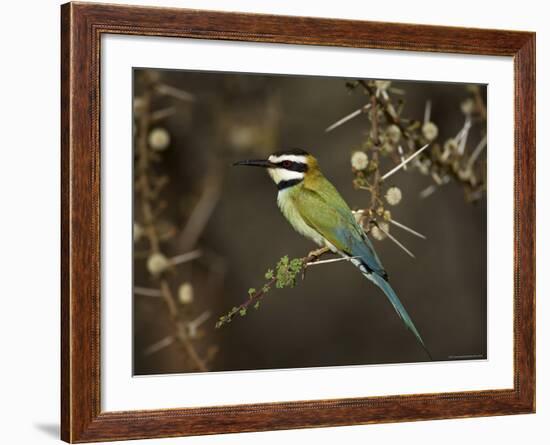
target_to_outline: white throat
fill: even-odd
[[[294,180],[302,180],[304,177],[304,173],[283,169],[285,168],[268,168],[268,172],[270,176],[276,184],[279,184],[280,182]]]

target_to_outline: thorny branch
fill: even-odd
[[[152,121],[159,118],[159,114],[152,113],[151,106],[154,91],[159,89],[151,82],[140,97],[139,105],[140,109],[138,114],[136,146],[138,155],[136,173],[136,189],[139,193],[139,205],[141,213],[143,231],[149,245],[148,259],[155,258],[159,259],[166,258],[161,249],[161,235],[155,221],[159,211],[159,205],[155,207],[156,197],[161,188],[166,182],[166,177],[156,181],[152,176],[151,161],[154,156],[149,146],[148,138],[150,134]],[[189,334],[188,324],[182,318],[165,272],[179,262],[191,260],[197,257],[197,250],[179,256],[178,261],[169,262],[152,271],[159,287],[158,291],[152,290],[142,291],[141,295],[147,294],[155,296],[157,291],[165,303],[170,319],[173,324],[175,333],[169,342],[163,341],[163,348],[176,340],[183,349],[197,370],[202,371],[207,371],[206,361],[199,354],[194,343]],[[170,93],[174,95],[175,88],[167,87]],[[183,92],[186,100],[190,100],[191,95]]]
[[[258,309],[263,298],[274,286],[277,288],[294,287],[296,283],[299,273],[304,277],[306,268],[317,262],[324,255],[330,251],[326,246],[311,252],[307,256],[290,260],[285,256],[278,262],[274,269],[269,269],[265,274],[266,283],[258,290],[253,288],[249,289],[249,299],[237,306],[233,307],[226,315],[220,317],[216,325],[217,328],[231,322],[235,315],[245,316],[250,307]]]
[[[480,155],[486,145],[487,140],[485,135],[468,157],[465,152],[466,140],[474,119],[486,123],[486,108],[479,87],[474,85],[470,86],[471,97],[462,104],[462,111],[466,116],[464,126],[456,136],[447,140],[443,146],[437,142],[438,126],[430,120],[431,108],[430,100],[426,105],[423,125],[418,121],[402,118],[403,102],[394,105],[389,93],[404,94],[399,90],[391,88],[391,82],[383,80],[369,81],[359,80],[346,84],[351,90],[360,87],[370,100],[367,104],[340,119],[325,129],[328,133],[357,117],[366,114],[370,121],[370,130],[362,147],[352,155],[351,159],[354,187],[359,190],[366,190],[371,194],[369,207],[354,211],[355,217],[364,230],[378,240],[389,239],[414,259],[414,254],[390,233],[390,223],[415,236],[426,239],[424,235],[393,219],[391,212],[385,208],[384,197],[388,205],[395,206],[401,201],[402,195],[400,188],[389,186],[382,197],[382,191],[386,180],[397,171],[411,165],[423,174],[430,174],[435,183],[420,194],[421,199],[434,192],[437,188],[453,179],[464,186],[466,200],[470,202],[478,200],[485,189],[485,161],[480,161]],[[260,290],[249,289],[249,299],[234,308],[227,314],[219,318],[216,328],[230,322],[237,314],[245,316],[250,307],[258,308],[263,298],[273,288],[294,287],[299,273],[304,278],[306,269],[309,265],[323,263],[318,259],[330,250],[324,247],[303,257],[290,260],[285,256],[279,261],[274,270],[270,269],[265,275],[266,281]],[[395,167],[385,174],[381,175],[380,168],[382,154],[394,162]],[[405,150],[401,143],[402,139],[406,144]]]

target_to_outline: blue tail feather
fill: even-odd
[[[389,283],[381,276],[373,272],[369,272],[361,261],[355,261],[351,260],[371,282],[372,281],[379,287],[380,287],[405,325],[415,336],[418,341],[426,352],[430,359],[433,360],[431,355],[408,313]]]

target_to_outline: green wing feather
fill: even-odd
[[[360,256],[370,270],[382,276],[386,276],[385,270],[370,241],[356,221],[350,208],[332,184],[323,177],[317,180],[315,189],[308,187],[304,185],[301,191],[295,195],[296,208],[306,223],[325,238],[340,251],[351,256]]]

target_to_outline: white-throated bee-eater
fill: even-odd
[[[361,272],[364,276],[381,288],[406,326],[415,336],[418,341],[431,358],[430,354],[412,320],[398,297],[388,282],[388,276],[370,241],[362,228],[357,222],[350,208],[333,185],[325,177],[320,170],[316,159],[306,151],[299,149],[293,149],[275,153],[266,160],[250,160],[237,162],[233,165],[257,166],[265,168],[276,185],[278,190],[277,203],[283,214],[297,232],[312,240],[321,247],[328,247],[332,252],[349,259]]]

